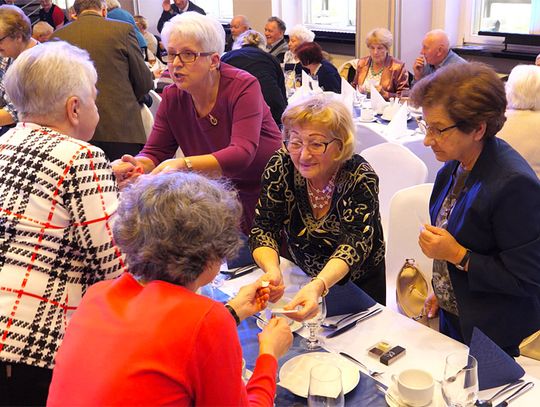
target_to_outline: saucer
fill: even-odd
[[[378,119],[375,117],[371,118],[373,119],[366,120],[362,119],[359,117],[360,118],[356,118],[355,120],[361,123],[369,123],[374,122]]]
[[[409,407],[411,406],[403,402],[402,402],[399,395],[395,384],[391,384],[387,391],[385,395],[385,399],[387,403],[390,407]],[[446,405],[442,397],[441,389],[439,383],[435,382],[433,397],[432,401],[421,407],[445,407]]]
[[[290,326],[291,332],[295,332],[299,330],[303,327],[302,323],[292,320],[290,321],[293,321],[291,325]],[[259,329],[263,330],[265,325],[262,320],[257,319],[256,323],[259,328]],[[265,319],[264,316],[260,316],[264,319]]]

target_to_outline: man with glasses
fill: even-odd
[[[92,143],[103,149],[111,161],[120,157],[124,153],[137,154],[146,141],[146,134],[143,125],[139,100],[153,88],[152,74],[145,63],[138,44],[133,26],[117,21],[106,19],[106,6],[103,0],[76,0],[73,6],[78,18],[73,22],[55,32],[54,36],[88,51],[95,65],[98,75],[97,89],[98,93],[96,104],[99,110],[100,118]]]

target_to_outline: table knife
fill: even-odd
[[[382,312],[382,308],[376,308],[358,319],[338,329],[325,337],[328,338],[333,338],[340,335],[345,332],[351,329],[355,326],[360,322],[373,316],[381,312]]]
[[[233,279],[249,273],[257,269],[258,265],[254,264],[251,264],[231,270],[227,270],[221,271],[221,273],[229,276],[229,279]]]
[[[534,383],[532,382],[528,382],[524,384],[521,387],[500,403],[495,406],[496,407],[507,407],[511,401],[520,396],[529,390],[533,387],[534,387]]]

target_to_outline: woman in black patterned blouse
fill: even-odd
[[[294,319],[308,319],[317,313],[317,299],[335,284],[350,279],[380,303],[385,304],[385,286],[384,241],[380,220],[378,196],[378,177],[368,162],[354,153],[354,127],[350,112],[343,104],[324,95],[317,95],[288,108],[282,117],[285,148],[278,151],[270,160],[262,177],[262,189],[250,238],[250,244],[255,261],[267,273],[263,278],[271,283],[270,299],[275,302],[283,295],[284,289],[282,276],[279,266],[279,251],[282,235],[286,240],[287,249],[294,262],[307,274],[313,277],[312,281],[301,289],[289,305],[290,307],[303,306]]]

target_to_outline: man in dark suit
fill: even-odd
[[[137,154],[147,140],[141,116],[141,106],[138,101],[153,88],[152,74],[144,62],[132,25],[123,22],[106,19],[106,7],[103,0],[76,0],[73,6],[78,17],[75,21],[55,32],[54,36],[88,51],[95,65],[98,75],[97,89],[98,93],[96,102],[100,117],[92,142],[104,150],[110,160],[119,158],[124,154]]]
[[[158,22],[157,27],[158,31],[161,32],[164,24],[168,21],[174,16],[182,13],[188,11],[193,11],[201,14],[206,15],[205,11],[201,8],[195,4],[188,0],[174,0],[174,4],[171,4],[169,0],[164,0],[162,4],[163,8],[162,14]]]

